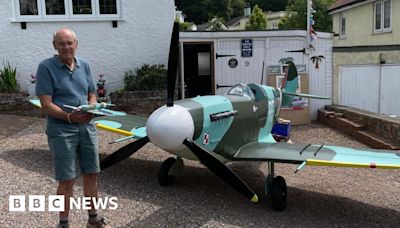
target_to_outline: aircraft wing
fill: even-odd
[[[320,99],[332,99],[329,97],[321,96],[309,94],[297,93],[285,92],[281,92],[284,94],[292,96],[296,96],[309,98]]]
[[[368,149],[360,149],[320,145],[306,145],[283,143],[268,143],[254,142],[241,147],[234,156],[233,160],[238,160],[271,161],[285,163],[303,164],[297,170],[301,169],[304,165],[325,166],[352,167],[363,168],[373,168],[400,169],[400,151]]]
[[[145,126],[148,118],[136,115],[128,114],[121,112],[116,112],[118,115],[108,116],[104,116],[96,117],[95,120],[96,126],[101,129],[109,131],[120,134],[126,136],[137,138],[143,138],[147,135]]]

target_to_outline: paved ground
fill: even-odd
[[[288,185],[288,206],[284,212],[275,212],[270,209],[263,194],[263,184],[266,167],[266,163],[250,163],[240,162],[229,166],[250,185],[261,197],[260,203],[252,204],[217,178],[205,168],[196,162],[185,161],[185,174],[169,187],[160,187],[157,182],[157,174],[162,161],[170,156],[149,143],[133,157],[102,173],[99,178],[100,197],[117,197],[119,206],[118,210],[106,210],[101,213],[113,220],[117,227],[311,227],[400,227],[400,170],[378,170],[320,167],[307,167],[297,174],[292,173],[297,166],[285,164],[277,164],[277,174],[285,177]],[[46,122],[42,119],[4,115],[0,115],[0,227],[53,227],[57,220],[57,215],[53,212],[8,212],[8,195],[54,194],[56,183],[52,178],[52,161],[44,131]],[[333,130],[318,124],[294,127],[291,140],[298,143],[323,143],[359,147],[366,147]],[[103,157],[123,145],[110,145],[106,143],[119,136],[100,131],[100,150]],[[75,210],[71,217],[72,227],[84,227],[86,216],[85,211]],[[80,180],[75,189],[76,196],[82,196],[82,184]]]

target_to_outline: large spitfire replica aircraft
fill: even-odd
[[[101,168],[104,169],[128,157],[137,151],[148,142],[152,143],[175,156],[167,159],[161,166],[159,173],[159,184],[168,185],[172,183],[175,176],[182,172],[183,164],[182,158],[198,160],[212,172],[251,201],[257,203],[258,197],[250,187],[225,164],[234,161],[265,161],[269,163],[268,175],[266,179],[266,194],[271,197],[272,206],[274,210],[282,210],[286,207],[287,189],[284,178],[280,176],[274,177],[274,162],[300,164],[296,171],[307,165],[376,168],[400,168],[400,151],[357,149],[320,145],[306,145],[283,143],[276,142],[271,133],[272,127],[276,123],[281,105],[290,102],[293,96],[301,96],[311,98],[324,98],[317,96],[295,93],[298,85],[298,77],[296,68],[293,62],[289,62],[289,70],[281,89],[257,84],[240,84],[232,87],[225,96],[200,96],[173,102],[173,97],[175,86],[178,61],[178,43],[179,37],[178,26],[175,22],[171,43],[168,67],[168,96],[166,105],[159,108],[151,114],[148,119],[134,117],[130,115],[125,116],[103,117],[97,118],[98,127],[114,129],[121,134],[125,134],[137,140],[121,148],[106,158],[101,163]]]
[[[103,170],[132,155],[149,142],[176,156],[165,159],[159,171],[159,183],[164,186],[169,185],[173,182],[175,177],[181,174],[183,169],[183,159],[198,160],[217,176],[252,202],[258,202],[258,196],[247,184],[226,165],[228,162],[241,161],[264,161],[269,163],[265,186],[267,197],[271,197],[272,209],[280,211],[286,207],[287,189],[283,176],[274,176],[274,163],[284,163],[299,164],[296,172],[308,165],[371,168],[400,168],[400,151],[392,151],[365,149],[356,149],[332,146],[310,144],[306,145],[277,142],[271,133],[272,128],[277,121],[281,105],[290,101],[293,96],[301,96],[311,98],[324,98],[317,96],[296,93],[298,82],[297,71],[293,62],[289,62],[289,70],[281,89],[257,84],[241,84],[234,86],[223,96],[200,96],[173,102],[178,61],[178,47],[179,33],[178,24],[175,22],[171,42],[168,66],[168,79],[167,104],[153,112],[148,119],[138,116],[117,112],[112,116],[104,116],[96,118],[97,127],[127,136],[115,142],[135,138],[136,140],[124,146],[101,161],[101,169]]]

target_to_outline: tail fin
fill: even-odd
[[[297,89],[299,85],[299,82],[297,69],[293,61],[288,61],[287,63],[289,67],[287,71],[286,72],[285,77],[282,83],[281,88],[283,94],[282,95],[282,106],[287,106],[292,103],[293,97],[289,95],[284,93],[288,93],[292,94],[297,92]]]
[[[288,106],[292,103],[294,95],[295,96],[304,97],[318,99],[331,99],[328,97],[320,96],[308,94],[297,93],[297,89],[299,86],[299,81],[297,69],[293,61],[288,61],[287,63],[289,67],[287,72],[286,73],[285,78],[282,84],[281,91],[282,89],[282,106]]]
[[[282,84],[282,86],[281,88],[283,92],[295,93],[296,92],[299,85],[298,78],[298,74],[297,69],[293,61],[288,61],[287,63],[289,67],[287,71],[286,70],[285,78]]]

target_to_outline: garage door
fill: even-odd
[[[396,90],[400,84],[400,65],[385,65],[381,66],[377,65],[361,65],[359,66],[343,66],[339,67],[339,104],[357,108],[377,113],[386,114],[390,114],[400,116],[400,104]]]

